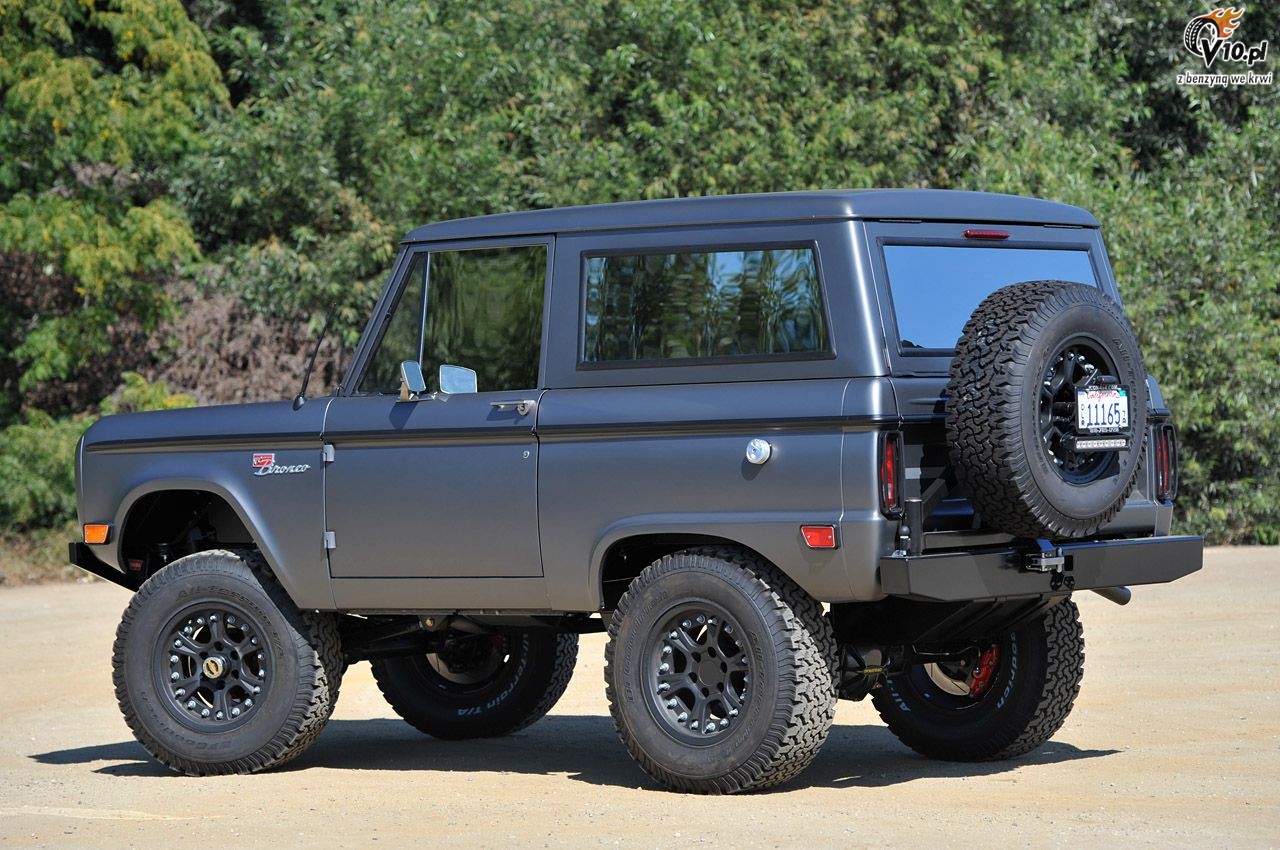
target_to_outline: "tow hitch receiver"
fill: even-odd
[[[1066,565],[1066,560],[1061,548],[1052,546],[1047,540],[1040,539],[1036,541],[1039,551],[1027,555],[1024,564],[1024,569],[1031,571],[1045,573],[1062,573]]]

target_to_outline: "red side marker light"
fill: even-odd
[[[834,526],[826,525],[807,525],[800,528],[806,544],[810,549],[837,549],[835,530]]]
[[[1010,238],[1010,232],[996,229],[967,229],[963,232],[963,236],[968,239],[1004,240]]]

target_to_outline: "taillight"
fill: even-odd
[[[1153,459],[1155,470],[1155,496],[1158,501],[1171,502],[1176,498],[1178,483],[1178,462],[1176,433],[1173,424],[1161,424],[1155,429],[1153,450]]]
[[[883,515],[890,518],[899,518],[902,513],[903,454],[902,445],[902,435],[898,432],[888,432],[880,434],[879,447],[879,481],[880,509]]]

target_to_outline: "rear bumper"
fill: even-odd
[[[879,559],[879,577],[883,591],[889,595],[919,600],[952,602],[1038,596],[1078,590],[1170,582],[1202,568],[1203,539],[1196,536],[1174,536],[1139,539],[1096,541],[1063,544],[1059,547],[1065,561],[1061,572],[1040,572],[1028,569],[1028,557],[1035,550],[1014,547],[917,555],[892,555]]]

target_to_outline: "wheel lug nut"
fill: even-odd
[[[207,708],[205,708],[200,711],[201,717],[207,718],[210,714],[210,710]]]
[[[670,668],[669,664],[665,662],[660,665],[659,670],[660,673],[665,673],[669,672]]]
[[[706,619],[705,615],[698,615],[696,619],[699,624],[705,624],[707,620]]]
[[[664,693],[670,689],[670,685],[667,683],[660,683],[657,690],[661,693]]]
[[[678,632],[673,630],[674,631],[671,631],[669,635],[670,639],[674,640],[678,638]]]
[[[676,708],[679,702],[673,698],[668,700],[666,704],[668,708]]]
[[[733,634],[733,627],[727,623],[724,627],[724,632],[727,634]]]
[[[264,658],[264,654],[260,652],[256,656],[258,660],[263,660]]]
[[[688,718],[687,712],[680,712],[677,716],[677,722],[684,723]]]
[[[214,615],[210,615],[209,620],[211,622],[216,622],[218,618],[216,614]]]
[[[176,648],[181,647],[182,643],[180,640],[175,640],[174,643],[174,647]]]
[[[170,663],[175,663],[179,661],[178,656],[174,655],[170,655]]]
[[[206,622],[205,618],[201,617],[196,620],[197,625],[204,625]]]
[[[250,638],[250,642],[253,646],[258,644],[258,638],[255,636]]]
[[[728,717],[720,720],[719,724],[721,728],[727,728],[729,724]]]
[[[246,699],[244,705],[245,703],[245,707],[250,707],[254,704],[252,699]]]
[[[232,717],[236,717],[240,715],[241,711],[242,710],[238,707],[232,709],[231,713]]]
[[[234,624],[236,620],[234,616],[228,615],[225,621],[228,625]]]
[[[222,711],[218,711],[215,716],[216,719],[220,720],[224,719],[224,715]]]
[[[195,708],[196,704],[195,699],[187,700],[186,707],[190,709]]]
[[[178,672],[175,671],[171,673],[171,680],[178,680],[180,677]]]
[[[192,629],[189,625],[185,627],[184,626],[183,633],[189,635],[192,633]]]
[[[729,710],[729,714],[732,718],[733,717],[737,716],[739,712],[738,709],[734,708]]]
[[[685,630],[691,628],[692,624],[693,623],[689,620],[685,620],[682,622],[682,626]]]
[[[664,646],[662,652],[663,655],[670,655],[672,652],[672,648],[669,646]]]
[[[180,698],[185,697],[186,693],[185,689],[179,688],[175,693],[175,697]]]
[[[699,722],[696,720],[690,722],[689,726],[691,729],[695,729],[699,728]]]
[[[259,686],[255,686],[252,691],[256,694],[261,692],[261,687]]]

